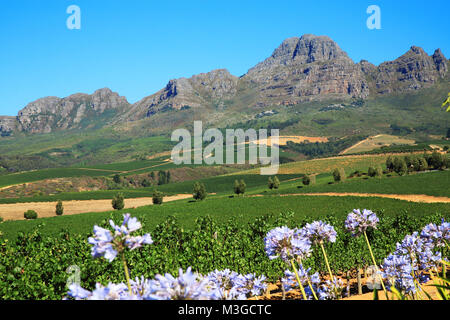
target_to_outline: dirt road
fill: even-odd
[[[412,202],[427,203],[450,203],[450,198],[446,197],[439,197],[426,195],[408,194],[404,195],[396,194],[388,194],[366,193],[301,193],[297,194],[286,194],[280,196],[338,196],[343,197],[347,196],[366,197],[378,197],[395,199],[408,201]]]
[[[5,220],[24,220],[24,212],[31,209],[37,212],[39,218],[44,217],[51,217],[55,216],[55,212],[56,202],[37,202],[33,203],[0,204],[0,216]],[[112,210],[111,200],[92,200],[70,201],[63,201],[64,211],[64,215],[70,215],[91,212],[102,212]],[[152,205],[152,198],[150,197],[143,198],[125,199],[125,209],[140,207],[148,205]],[[177,195],[164,197],[164,202],[168,202],[183,199],[191,198],[193,194],[179,194]]]

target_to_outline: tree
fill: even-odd
[[[153,193],[152,200],[153,204],[157,205],[161,205],[163,202],[163,194],[160,192],[156,190],[155,189]]]
[[[155,179],[155,175],[153,171],[150,173],[150,178],[154,180]]]
[[[268,179],[268,185],[269,189],[273,189],[274,187],[274,183],[272,178],[270,176]]]
[[[394,170],[395,172],[401,176],[407,174],[408,171],[406,163],[404,159],[402,158],[396,157],[393,162]]]
[[[311,179],[308,175],[304,175],[302,180],[303,184],[307,186],[308,185],[310,185],[311,181]]]
[[[418,158],[419,164],[419,171],[424,171],[428,169],[428,164],[426,160],[423,156],[422,156]]]
[[[119,174],[115,174],[113,177],[113,181],[117,184],[120,184],[121,182],[121,176],[120,178]]]
[[[280,186],[280,182],[277,176],[275,176],[273,182],[273,187],[274,189],[278,189]]]
[[[207,194],[205,185],[203,183],[195,182],[194,185],[193,194],[193,198],[196,200],[203,200],[206,198]]]
[[[245,181],[241,179],[240,181],[236,180],[235,179],[234,188],[234,193],[238,195],[238,197],[241,193],[243,195],[245,192],[246,186]]]
[[[345,178],[345,173],[344,169],[340,168],[336,168],[333,172],[333,178],[335,182],[337,182],[344,181],[346,177]]]
[[[245,181],[241,179],[239,184],[240,186],[240,193],[243,195],[245,193],[246,189],[246,185]]]
[[[27,210],[29,211],[24,212],[24,217],[25,219],[30,220],[37,219],[38,215],[36,211],[32,210]]]
[[[375,168],[371,167],[369,167],[368,170],[368,175],[371,177],[375,177],[377,173]]]
[[[144,179],[141,183],[142,187],[150,187],[152,185],[151,182],[146,179]]]
[[[430,163],[431,161],[431,166],[435,169],[443,169],[444,165],[444,159],[442,155],[436,151],[434,151],[431,156]]]
[[[62,202],[59,200],[57,203],[55,213],[57,213],[55,214],[59,216],[63,215],[63,212],[64,210]]]
[[[118,210],[122,210],[124,207],[124,197],[122,193],[118,193],[112,200],[112,205],[113,209]]]
[[[375,176],[378,177],[382,177],[383,175],[383,169],[382,171],[381,167],[377,167],[376,169],[376,173]]]
[[[238,180],[235,180],[234,185],[234,193],[238,195],[240,194],[240,185]]]
[[[159,171],[158,178],[158,185],[162,185],[166,183],[166,175],[165,171]]]
[[[386,167],[389,172],[392,172],[394,170],[394,166],[393,159],[391,156],[388,156],[386,160]]]

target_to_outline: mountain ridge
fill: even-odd
[[[50,97],[42,98],[30,103],[21,110],[16,117],[0,116],[0,133],[6,136],[20,131],[27,134],[42,133],[90,127],[93,118],[102,119],[103,125],[137,121],[169,112],[196,110],[200,113],[210,113],[222,118],[232,108],[259,108],[284,105],[288,106],[305,102],[335,99],[366,99],[373,96],[414,91],[431,87],[448,74],[448,61],[440,49],[436,49],[433,55],[428,55],[422,48],[413,46],[404,54],[395,60],[384,62],[377,66],[365,60],[356,63],[329,37],[306,34],[301,37],[293,37],[286,39],[273,51],[272,55],[249,69],[247,73],[239,77],[233,75],[226,69],[219,69],[185,78],[171,79],[164,88],[130,105],[125,98],[107,88],[97,90],[91,95],[79,93],[64,98]]]

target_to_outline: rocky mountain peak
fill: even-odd
[[[436,52],[433,56],[429,56],[421,47],[413,46],[406,53],[395,60],[383,63],[379,66],[375,78],[376,92],[383,94],[395,92],[402,92],[410,90],[416,90],[428,87],[434,84],[437,80],[445,75],[447,71],[447,61],[440,50]]]
[[[446,76],[445,75],[448,71],[448,63],[446,58],[442,52],[440,48],[436,49],[432,57],[440,76],[442,77]]]
[[[61,129],[75,128],[85,119],[93,120],[107,110],[113,110],[126,108],[129,104],[125,97],[121,97],[116,93],[107,88],[95,91],[92,95],[81,93],[71,95],[65,98],[51,97],[42,98],[30,103],[19,111],[17,118],[18,126],[18,130],[32,133],[46,133]]]

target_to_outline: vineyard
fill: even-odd
[[[131,279],[142,276],[152,278],[159,274],[169,273],[176,276],[180,267],[185,270],[191,266],[193,271],[205,275],[216,270],[232,270],[240,274],[253,274],[265,277],[265,283],[274,283],[282,278],[287,267],[285,262],[279,259],[270,260],[265,251],[264,239],[269,231],[277,227],[286,226],[291,228],[304,226],[314,220],[311,216],[293,223],[293,213],[287,212],[277,215],[267,215],[257,218],[243,226],[235,218],[221,224],[208,216],[196,219],[193,230],[183,229],[174,217],[169,217],[155,227],[151,233],[152,244],[143,246],[138,250],[124,251],[124,257],[127,261]],[[81,287],[94,291],[96,283],[106,285],[110,282],[117,283],[125,281],[122,261],[118,259],[109,263],[103,259],[93,259],[90,254],[94,250],[85,235],[74,235],[63,231],[56,236],[46,237],[37,226],[35,230],[18,236],[14,241],[0,237],[0,299],[61,299],[67,296],[68,289],[66,285],[69,275],[66,271],[70,267],[79,269]],[[381,264],[386,257],[395,250],[397,242],[401,242],[405,236],[421,229],[429,223],[440,224],[443,216],[439,214],[424,216],[412,216],[405,213],[390,217],[379,210],[377,214],[380,221],[376,229],[366,231],[377,263]],[[330,215],[321,219],[336,229],[336,239],[334,243],[326,243],[325,247],[333,274],[338,275],[371,265],[370,256],[363,238],[354,236],[345,229],[345,219]],[[318,272],[322,276],[327,275],[327,267],[319,250],[315,250],[303,263],[304,268],[311,268],[311,272]],[[142,230],[138,232],[141,237],[147,228],[148,219],[141,217]],[[120,215],[110,216],[119,227],[121,220]],[[99,226],[105,228],[110,227],[106,218]],[[443,255],[448,256],[448,249],[444,248]]]

